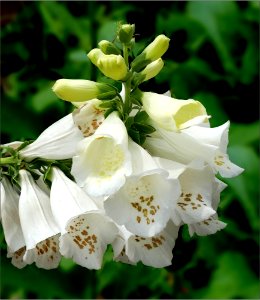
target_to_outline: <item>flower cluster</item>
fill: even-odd
[[[169,47],[169,39],[161,34],[134,59],[129,58],[129,54],[134,44],[134,25],[125,24],[119,27],[116,42],[100,41],[99,47],[90,51],[88,57],[106,77],[122,82],[122,89],[120,94],[115,86],[86,80],[59,79],[53,86],[54,93],[60,98],[73,104],[75,108],[72,112],[49,127],[33,142],[15,142],[1,146],[1,220],[8,249],[8,257],[12,257],[12,263],[19,268],[34,262],[39,267],[47,269],[56,268],[62,256],[70,258],[79,265],[91,269],[99,269],[102,265],[102,259],[108,244],[112,245],[115,261],[132,264],[140,261],[146,265],[159,268],[171,265],[172,253],[180,226],[187,225],[190,234],[205,235],[213,234],[227,225],[218,219],[217,212],[221,191],[227,186],[215,176],[219,173],[223,177],[234,177],[244,171],[230,161],[227,153],[229,122],[215,128],[210,127],[209,117],[205,108],[199,101],[174,99],[167,93],[163,95],[150,92],[143,92],[138,88],[141,83],[157,75],[163,67],[162,56]]]

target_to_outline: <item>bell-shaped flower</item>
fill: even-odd
[[[57,168],[53,168],[52,171],[51,204],[52,210],[61,232],[60,243],[60,251],[65,257],[73,259],[77,264],[90,269],[100,269],[101,267],[104,253],[108,244],[112,243],[118,231],[114,223],[105,216],[98,208],[92,199],[74,182],[68,178]]]
[[[84,138],[81,132],[74,123],[73,119],[72,114],[69,114],[53,124],[41,133],[41,135],[32,143],[20,151],[20,156],[29,161],[35,158],[56,159],[66,159],[71,158],[76,152],[76,147],[79,141],[80,141]]]
[[[115,80],[123,80],[126,78],[128,70],[127,69],[124,58],[120,55],[111,54],[107,55],[103,53],[100,49],[96,48],[91,50],[88,54],[88,56],[92,63],[97,66],[102,73],[106,76]]]
[[[157,268],[162,268],[171,265],[172,258],[173,256],[172,251],[175,244],[175,240],[177,239],[179,227],[175,226],[170,220],[165,228],[165,229],[156,235],[151,237],[142,237],[134,234],[128,231],[122,226],[119,234],[116,240],[112,243],[114,254],[114,260],[119,261],[124,263],[135,264],[140,261],[145,265]]]
[[[99,107],[99,103],[100,105],[101,101],[96,99],[94,99],[87,102],[78,108],[79,109],[74,110],[72,114],[75,125],[79,128],[84,136],[85,137],[91,136],[103,122],[105,118],[104,115],[104,110],[100,108]]]
[[[189,127],[194,125],[203,123],[208,124],[208,118],[207,113],[205,108],[199,101],[191,100],[181,100],[172,98],[165,95],[158,94],[149,92],[144,92],[139,95],[143,104],[143,108],[147,113],[153,122],[156,127],[162,128],[166,130],[178,131],[181,129]]]
[[[59,229],[54,219],[51,209],[49,196],[38,186],[29,172],[25,170],[19,170],[20,177],[21,191],[19,202],[19,215],[26,246],[26,251],[23,260],[29,264],[35,262],[37,267],[48,269],[56,268],[58,265],[61,258],[59,251],[58,239],[59,233]]]
[[[74,79],[58,79],[55,83],[52,89],[57,96],[63,100],[71,102],[82,102],[94,99],[94,98],[103,99],[107,97],[112,97],[116,95],[116,89],[109,85],[88,80]]]
[[[0,182],[1,188],[1,214],[2,224],[6,242],[8,247],[8,254],[7,256],[12,258],[12,263],[18,268],[22,268],[27,264],[23,260],[23,256],[25,252],[25,243],[23,234],[20,222],[19,213],[19,194],[14,188],[6,177],[3,177],[1,183]]]
[[[126,229],[135,234],[145,237],[150,237],[155,235],[164,229],[170,217],[170,210],[171,202],[178,199],[180,192],[180,188],[178,179],[167,180],[168,174],[164,169],[159,167],[147,151],[131,140],[129,140],[129,149],[131,153],[133,165],[133,174],[129,177],[127,177],[126,183],[122,186],[120,190],[107,198],[104,203],[104,207],[106,212],[114,221],[120,225],[124,225]]]
[[[191,237],[194,233],[195,233],[200,236],[211,235],[209,234],[214,234],[218,231],[226,227],[227,224],[219,220],[218,221],[218,217],[217,213],[216,213],[209,218],[203,221],[196,223],[188,225],[189,232]],[[220,193],[225,189],[227,185],[221,181],[216,178],[215,177],[214,187],[214,191],[212,199],[212,207],[216,212],[220,199]]]
[[[117,111],[110,114],[98,128],[92,136],[86,138],[79,143],[77,154],[73,159],[71,172],[79,186],[83,188],[90,196],[98,197],[99,196],[106,196],[114,193],[124,185],[125,181],[125,176],[129,176],[132,171],[132,167],[130,154],[128,150],[128,135],[124,124],[118,116]]]
[[[178,178],[181,186],[181,194],[177,201],[172,203],[171,219],[176,225],[180,225],[181,223],[190,224],[196,223],[204,221],[216,213],[216,212],[212,207],[212,203],[215,192],[215,176],[213,171],[208,165],[204,165],[203,161],[194,161],[188,165],[184,165],[168,160],[160,158],[157,158],[157,162],[164,168],[169,171],[169,178]]]
[[[218,171],[222,177],[233,177],[238,175],[244,170],[230,161],[227,153],[228,137],[228,132],[230,124],[229,121],[222,125],[214,128],[199,126],[194,126],[184,129],[179,132],[170,131],[157,127],[157,136],[154,138],[147,138],[145,146],[152,155],[156,155],[183,163],[189,163],[195,159],[202,159],[210,165],[217,174]],[[159,133],[160,138],[157,137]]]

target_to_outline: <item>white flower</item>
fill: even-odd
[[[120,225],[124,225],[126,229],[137,235],[151,237],[162,231],[170,217],[170,212],[169,208],[172,202],[177,200],[180,194],[180,189],[178,179],[167,180],[168,174],[164,169],[160,168],[149,154],[142,147],[130,140],[129,141],[129,149],[131,153],[133,165],[133,175],[127,178],[126,182],[119,191],[107,198],[104,203],[104,207],[107,214]]]
[[[181,100],[172,98],[165,95],[158,94],[149,92],[143,92],[141,98],[141,102],[142,100],[144,110],[145,110],[153,122],[153,124],[164,129],[169,130],[177,131],[181,129],[186,128],[190,126],[203,123],[208,124],[208,118],[205,107],[198,101],[192,100]]]
[[[173,257],[172,252],[176,239],[178,235],[178,231],[179,227],[175,226],[170,220],[164,230],[155,236],[146,238],[136,235],[135,235],[128,231],[122,226],[119,235],[112,245],[114,252],[114,260],[119,261],[125,263],[136,264],[139,260],[145,265],[157,268],[162,268],[171,265],[172,257]]]
[[[112,112],[103,122],[92,136],[86,138],[81,142],[79,144],[77,156],[73,157],[72,169],[71,172],[79,186],[83,188],[88,194],[95,197],[109,195],[117,191],[125,182],[125,176],[130,175],[132,170],[131,163],[130,154],[128,150],[128,135],[124,124],[118,116],[116,112]]]
[[[100,100],[94,99],[90,100],[83,105],[77,109],[72,113],[74,122],[77,127],[81,130],[82,134],[86,137],[93,135],[94,133],[97,129],[103,122],[105,118],[104,117],[104,110],[103,110],[99,108],[99,104],[102,103]]]
[[[181,194],[178,200],[172,205],[171,218],[176,225],[180,225],[181,223],[192,224],[207,220],[210,217],[216,213],[212,207],[212,203],[215,192],[216,185],[215,184],[215,176],[212,170],[208,165],[204,165],[203,161],[194,161],[188,165],[184,165],[168,160],[158,158],[157,161],[162,167],[168,170],[170,174],[170,178],[178,178],[181,186]]]
[[[227,152],[229,121],[224,124],[215,128],[211,128],[200,126],[194,126],[184,129],[179,132],[170,131],[157,127],[156,127],[158,135],[153,138],[147,138],[145,146],[152,154],[183,163],[189,163],[195,159],[202,159],[210,165],[215,172],[219,172],[222,177],[233,177],[238,175],[244,170],[231,162],[230,161]]]
[[[53,124],[45,130],[42,133],[35,141],[20,151],[20,155],[24,158],[29,161],[35,158],[56,159],[66,159],[71,158],[76,152],[76,147],[79,141],[80,141],[84,138],[82,134],[75,124],[71,113],[63,118]]]
[[[57,168],[53,168],[52,171],[51,204],[52,210],[61,232],[60,243],[60,253],[66,257],[71,258],[79,265],[92,269],[97,269],[101,268],[103,256],[107,246],[110,243],[114,240],[117,233],[117,227],[99,210],[95,204],[79,186],[68,178]]]
[[[218,231],[226,227],[227,224],[219,220],[218,219],[217,213],[216,213],[209,218],[201,222],[188,225],[189,232],[191,237],[194,233],[195,233],[200,236],[206,236],[204,235],[214,234]],[[212,208],[216,211],[220,200],[220,193],[225,189],[227,185],[221,181],[216,178],[214,184],[214,191],[212,199]]]
[[[23,260],[23,256],[25,252],[25,243],[21,226],[19,216],[19,212],[18,208],[19,202],[19,194],[10,183],[7,178],[3,177],[3,178],[0,184],[1,186],[1,214],[2,224],[6,242],[8,247],[8,254],[7,256],[12,258],[12,263],[18,268],[22,268],[27,264]]]
[[[21,193],[19,201],[19,215],[26,246],[26,251],[23,260],[30,264],[35,262],[38,267],[49,269],[57,267],[61,258],[59,251],[58,238],[59,230],[54,220],[51,210],[49,196],[37,185],[28,171],[24,170],[20,170]]]

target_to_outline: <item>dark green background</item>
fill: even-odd
[[[141,86],[143,90],[163,93],[169,89],[176,98],[201,100],[211,117],[212,127],[231,119],[229,153],[233,161],[246,170],[237,178],[223,180],[230,185],[223,193],[219,211],[220,219],[228,223],[226,228],[213,236],[189,238],[186,227],[181,229],[173,254],[173,265],[163,269],[155,269],[139,264],[135,267],[113,262],[111,249],[105,254],[103,270],[91,271],[75,265],[69,260],[63,260],[58,270],[46,271],[31,265],[22,270],[15,269],[6,257],[6,244],[1,230],[1,298],[191,298],[210,299],[259,298],[258,276],[259,272],[258,247],[259,237],[259,155],[258,151],[259,137],[259,1],[231,1],[186,1],[129,2],[125,1],[103,2],[72,1],[68,2],[53,1],[31,2],[24,1],[14,2],[1,2],[1,143],[35,138],[48,126],[71,111],[71,106],[57,98],[51,91],[52,84],[59,78],[106,80],[90,63],[86,55],[102,39],[114,40],[117,21],[124,21],[136,24],[136,54],[157,35],[163,33],[171,38],[169,50],[164,56],[165,67],[158,77]]]

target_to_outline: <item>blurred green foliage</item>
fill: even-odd
[[[92,67],[86,55],[102,39],[114,40],[117,21],[123,21],[136,24],[136,55],[157,35],[163,33],[171,38],[170,48],[165,55],[165,67],[159,76],[142,85],[144,91],[165,92],[169,89],[176,98],[191,98],[199,100],[205,105],[211,117],[212,127],[231,119],[229,155],[233,161],[246,170],[243,174],[233,179],[224,179],[229,186],[223,193],[219,210],[220,218],[229,224],[226,228],[213,236],[188,238],[187,228],[182,228],[173,253],[173,265],[163,269],[155,269],[138,264],[136,267],[113,262],[111,248],[106,252],[103,269],[96,271],[91,271],[75,265],[71,260],[63,259],[58,270],[46,271],[32,265],[20,270],[14,268],[6,257],[6,244],[1,230],[1,298],[131,298],[191,298],[210,299],[259,298],[258,268],[259,222],[259,155],[258,151],[259,137],[258,103],[259,97],[259,1],[170,1],[146,2],[116,1],[107,2],[96,1],[55,1],[15,2],[1,1],[1,143],[18,140],[35,138],[48,126],[72,110],[70,105],[57,99],[51,90],[54,81],[60,78],[107,80]]]

